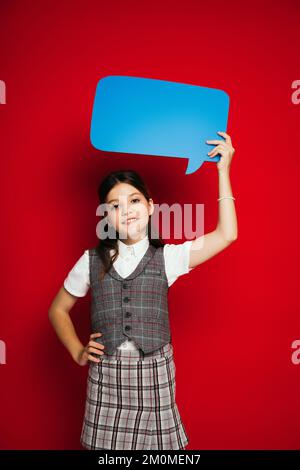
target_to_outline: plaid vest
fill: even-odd
[[[165,270],[163,247],[155,247],[149,243],[148,249],[133,272],[125,278],[121,277],[112,265],[109,271],[100,282],[99,275],[103,263],[94,248],[89,250],[90,281],[91,297],[91,321],[92,333],[101,332],[102,336],[95,340],[104,345],[104,354],[112,354],[126,339],[131,338],[145,354],[156,350],[171,341],[168,305],[168,281]]]

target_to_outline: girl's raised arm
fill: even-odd
[[[224,249],[237,239],[237,220],[234,201],[231,188],[230,179],[230,167],[233,155],[235,151],[232,145],[230,136],[224,132],[219,132],[226,140],[215,140],[205,141],[208,143],[219,144],[207,154],[213,157],[221,153],[221,158],[217,164],[219,179],[219,213],[217,226],[215,230],[193,240],[190,251],[189,268],[193,268],[212,257]]]

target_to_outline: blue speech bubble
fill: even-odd
[[[208,140],[223,139],[217,132],[222,130],[226,132],[229,107],[229,95],[222,90],[174,82],[160,80],[126,76],[107,76],[99,80],[97,85],[93,108],[90,137],[92,145],[99,150],[117,152],[184,158],[188,158],[187,175],[199,169],[204,161],[219,161],[221,157],[217,156],[210,158],[207,154],[216,145],[204,143]]]

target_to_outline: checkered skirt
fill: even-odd
[[[188,437],[175,400],[176,383],[175,378],[176,369],[173,356],[173,347],[171,343],[167,343],[156,351],[145,354],[141,349],[135,350],[128,350],[116,349],[113,355],[102,355],[100,362],[90,362],[87,383],[87,392],[83,424],[80,441],[84,448],[92,450],[104,449],[119,450],[161,450],[184,449],[188,442]]]

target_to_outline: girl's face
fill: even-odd
[[[149,220],[149,216],[153,214],[154,210],[153,200],[148,201],[142,193],[135,187],[127,183],[119,183],[111,189],[106,198],[107,220],[110,225],[119,233],[119,236],[122,241],[137,241],[143,238],[147,232],[147,227]]]

